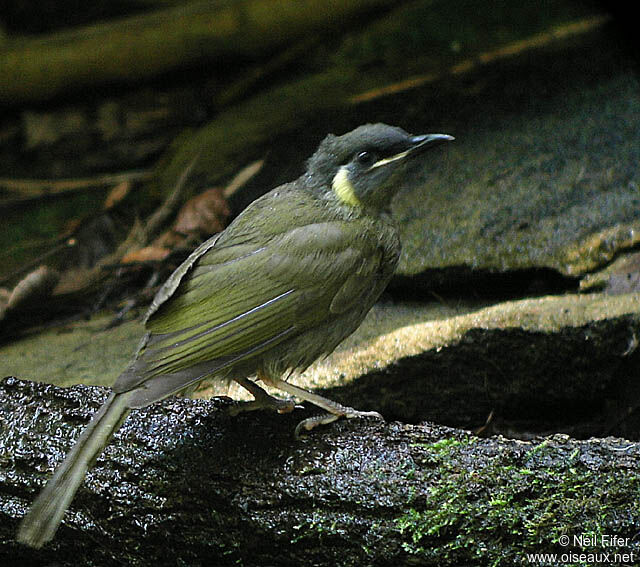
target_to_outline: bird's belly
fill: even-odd
[[[282,343],[262,356],[258,366],[267,376],[281,378],[287,372],[291,370],[303,371],[319,358],[329,354],[346,338],[358,328],[369,309],[345,313],[322,324],[307,330],[300,334]]]

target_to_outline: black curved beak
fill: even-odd
[[[410,141],[413,145],[406,150],[394,155],[379,160],[369,167],[368,171],[372,171],[378,167],[385,166],[391,163],[409,158],[421,153],[425,150],[455,139],[453,136],[442,134],[428,134],[424,135],[414,136],[410,138]]]
[[[453,136],[445,134],[425,134],[425,135],[412,136],[411,141],[414,144],[409,151],[411,154],[420,153],[425,150],[438,146],[445,142],[452,141],[455,139]]]

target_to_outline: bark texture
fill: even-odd
[[[587,532],[596,517],[600,532],[632,537],[640,520],[637,502],[640,492],[640,446],[621,439],[575,441],[560,435],[530,443],[499,438],[479,439],[463,431],[429,425],[408,425],[370,420],[340,422],[295,441],[292,428],[308,411],[281,416],[260,412],[231,418],[223,410],[227,403],[172,399],[133,413],[87,477],[54,541],[38,552],[18,545],[13,538],[19,519],[52,470],[106,394],[104,389],[84,387],[65,389],[7,378],[0,385],[0,562],[5,565],[78,565],[125,565],[461,565],[512,564],[526,552],[564,550],[557,542],[561,533]],[[628,552],[639,554],[638,542],[630,541]]]

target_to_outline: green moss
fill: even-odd
[[[344,529],[338,527],[344,525],[344,518],[335,518],[327,517],[325,513],[317,512],[313,512],[310,516],[294,526],[292,529],[300,534],[292,539],[290,543],[297,543],[305,539],[309,539],[320,542],[325,538],[335,536],[341,537],[344,536]]]
[[[429,450],[430,454],[443,456],[443,454],[448,454],[453,448],[462,446],[463,445],[468,445],[474,441],[474,438],[469,437],[461,439],[453,438],[444,438],[432,443],[422,445],[424,448]]]
[[[640,493],[640,477],[633,471],[619,470],[614,473],[591,469],[577,462],[580,453],[575,451],[563,463],[545,454],[553,450],[541,442],[524,455],[522,466],[504,463],[505,459],[498,455],[482,468],[476,470],[462,466],[460,445],[453,440],[444,440],[433,444],[432,458],[439,470],[439,477],[420,498],[412,497],[410,509],[395,520],[397,528],[404,537],[403,550],[427,562],[437,560],[441,566],[479,559],[486,565],[511,565],[524,560],[526,553],[565,553],[629,552],[629,549],[584,546],[579,548],[564,547],[559,543],[561,536],[593,535],[597,543],[605,533],[622,537],[633,537],[640,518],[636,503]],[[528,468],[534,460],[543,463],[548,459],[551,466],[535,467],[535,472]]]

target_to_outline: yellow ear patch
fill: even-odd
[[[334,192],[338,197],[340,201],[347,205],[354,207],[361,207],[361,203],[357,197],[353,186],[348,177],[348,171],[346,167],[341,167],[336,174],[332,182],[332,188]]]

